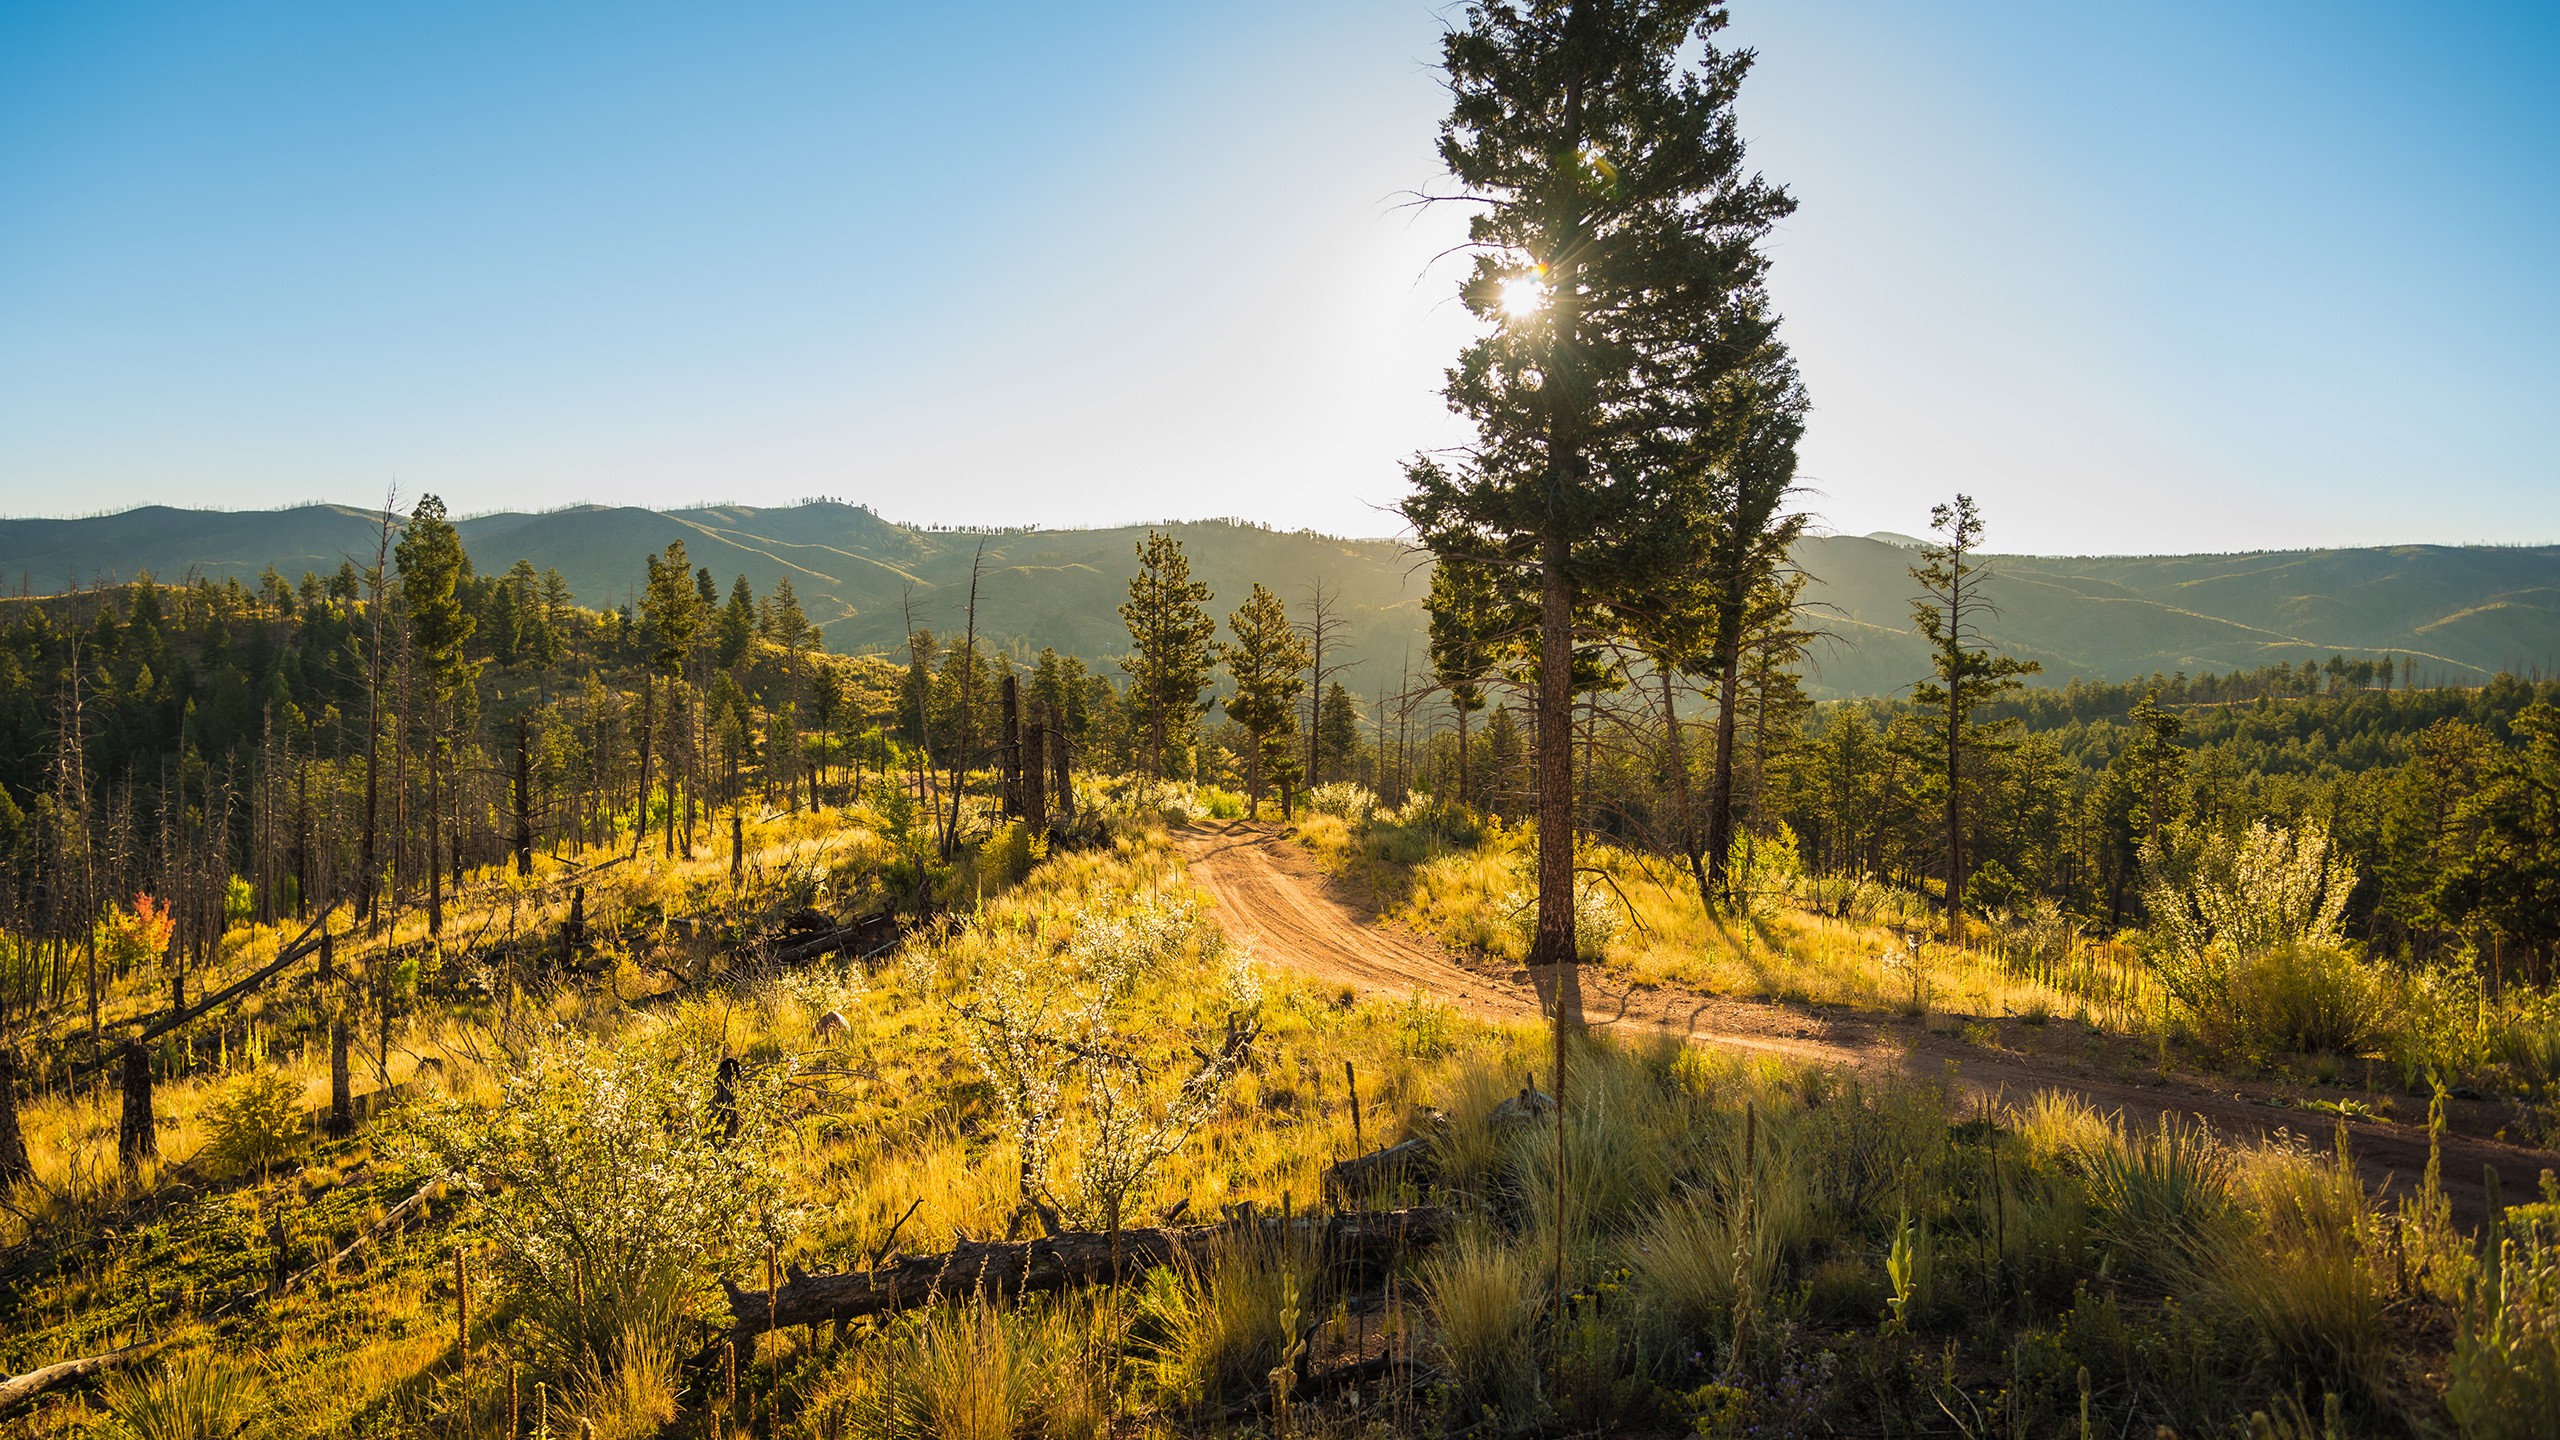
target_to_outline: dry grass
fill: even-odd
[[[1685,874],[1614,846],[1590,845],[1578,859],[1607,877],[1589,882],[1599,907],[1622,917],[1593,957],[1635,981],[1774,1001],[1839,1005],[1870,1011],[1949,1012],[1985,1016],[2081,1016],[2123,1033],[2146,1033],[2157,1024],[2157,1004],[2144,968],[2118,948],[2073,940],[2058,946],[2042,935],[2013,945],[2000,927],[1979,927],[1984,943],[1962,947],[1926,943],[1914,968],[1900,932],[1884,924],[1836,917],[1795,903],[1793,889],[1812,884],[1771,876],[1749,906],[1710,912]],[[1517,962],[1525,953],[1524,915],[1534,828],[1489,828],[1471,837],[1407,834],[1390,816],[1364,828],[1334,816],[1316,815],[1297,826],[1297,839],[1368,894],[1377,908],[1460,947]]]

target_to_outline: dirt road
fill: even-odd
[[[2287,1132],[2326,1145],[2338,1122],[2333,1115],[2303,1110],[2296,1101],[2355,1093],[2177,1074],[2165,1081],[2144,1071],[2151,1058],[2137,1041],[2089,1035],[2078,1026],[1996,1022],[1996,1042],[1980,1045],[1919,1023],[1832,1007],[1799,1007],[1629,983],[1597,966],[1577,966],[1568,1003],[1594,1028],[1664,1032],[1697,1044],[1770,1053],[1868,1071],[1951,1077],[1969,1095],[2021,1098],[2046,1089],[2068,1092],[2144,1126],[2166,1113],[2200,1119],[2226,1135],[2261,1139]],[[1340,898],[1305,850],[1266,827],[1238,820],[1174,832],[1193,879],[1214,901],[1226,930],[1270,961],[1325,983],[1398,998],[1420,990],[1477,1019],[1541,1022],[1549,1012],[1554,976],[1462,958],[1417,933],[1379,923]],[[2485,1170],[2495,1168],[2508,1201],[2531,1199],[2544,1167],[2560,1168],[2560,1154],[2457,1133],[2443,1142],[2443,1183],[2459,1220],[2472,1225],[2487,1214]],[[2368,1177],[2396,1197],[2419,1188],[2429,1154],[2425,1126],[2375,1120],[2348,1122],[2351,1145]],[[2493,1123],[2496,1108],[2475,1106],[2467,1114],[2474,1124]]]

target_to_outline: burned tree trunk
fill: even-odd
[[[1452,1212],[1442,1206],[1300,1217],[1252,1216],[1200,1226],[1124,1228],[1118,1232],[1069,1232],[1024,1242],[964,1241],[946,1254],[898,1259],[872,1271],[814,1275],[796,1273],[772,1291],[742,1289],[724,1280],[736,1336],[744,1339],[771,1329],[896,1312],[952,1297],[980,1295],[995,1298],[1136,1278],[1188,1255],[1222,1244],[1276,1241],[1286,1234],[1310,1240],[1327,1262],[1366,1270],[1439,1242],[1453,1226]]]
[[[353,1029],[342,1000],[338,1012],[332,1017],[330,1028],[331,1103],[328,1127],[330,1134],[341,1137],[354,1132],[350,1056]]]
[[[1000,718],[1001,736],[998,749],[1001,770],[1002,810],[1007,818],[1022,818],[1026,813],[1023,789],[1022,731],[1017,677],[1008,670],[1000,683]]]
[[[153,1105],[153,1081],[149,1051],[140,1042],[130,1042],[122,1048],[122,1111],[119,1128],[119,1155],[127,1170],[137,1168],[142,1160],[159,1156]]]
[[[529,716],[527,710],[519,709],[513,722],[514,762],[512,778],[513,846],[516,869],[519,876],[530,877],[533,872],[532,786],[529,753]]]
[[[0,1195],[33,1172],[23,1141],[18,1112],[18,1058],[15,1049],[0,1046]]]
[[[1045,703],[1035,703],[1021,753],[1024,762],[1020,785],[1025,821],[1035,835],[1047,829],[1048,776],[1047,753],[1050,711]]]

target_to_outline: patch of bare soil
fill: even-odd
[[[2422,1183],[2430,1146],[2423,1123],[2348,1119],[2298,1108],[2301,1100],[2346,1097],[2356,1092],[2173,1072],[2164,1080],[2142,1044],[2059,1021],[2038,1028],[2014,1020],[1978,1022],[1970,1039],[1924,1023],[1833,1007],[1796,1006],[1630,983],[1598,966],[1571,966],[1562,977],[1454,954],[1426,936],[1375,920],[1344,900],[1306,852],[1268,825],[1234,821],[1175,831],[1175,843],[1230,934],[1295,973],[1370,995],[1427,994],[1472,1017],[1496,1021],[1544,1021],[1562,979],[1566,1011],[1592,1027],[1669,1034],[1686,1041],[1874,1072],[1943,1077],[1975,1099],[2023,1098],[2043,1089],[2072,1094],[2143,1127],[2168,1114],[2200,1120],[2226,1135],[2253,1140],[2294,1136],[2325,1147],[2341,1122],[2366,1177],[2392,1195],[2414,1194]],[[2493,1169],[2508,1200],[2531,1198],[2544,1167],[2560,1167],[2560,1154],[2472,1134],[2448,1133],[2442,1145],[2443,1185],[2459,1222],[2476,1225],[2487,1213],[2486,1173]],[[2487,1124],[2497,1111],[2479,1106],[2463,1119]]]

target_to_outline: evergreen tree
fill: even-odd
[[[2480,925],[2506,945],[2519,946],[2531,963],[2522,967],[2536,983],[2550,981],[2555,952],[2560,952],[2560,707],[2540,701],[2526,706],[2511,723],[2517,747],[2499,752],[2477,792],[2458,807],[2454,826],[2466,841],[2438,883],[2432,898],[2435,910],[2460,925]]]
[[[1574,958],[1573,654],[1577,615],[1648,602],[1667,551],[1649,542],[1682,478],[1664,437],[1696,417],[1654,407],[1656,386],[1692,373],[1707,350],[1726,343],[1717,317],[1759,280],[1758,239],[1793,205],[1784,192],[1746,172],[1731,103],[1751,57],[1715,46],[1724,12],[1707,0],[1481,0],[1443,42],[1454,102],[1439,145],[1450,171],[1480,208],[1470,225],[1477,258],[1460,296],[1491,330],[1462,353],[1448,380],[1449,403],[1474,424],[1477,440],[1462,462],[1415,461],[1404,513],[1437,557],[1505,565],[1534,600],[1538,778],[1538,916],[1530,963],[1570,965]]]
[[[699,591],[707,585],[707,570],[696,584],[682,540],[671,541],[663,556],[645,556],[647,577],[642,600],[642,631],[647,663],[642,676],[642,708],[638,812],[634,821],[634,854],[647,835],[654,725],[651,712],[651,677],[668,680],[669,716],[673,714],[674,685],[682,676],[699,630],[703,607]],[[674,786],[670,782],[667,826],[671,847],[675,823]]]
[[[458,593],[470,570],[467,555],[440,499],[428,494],[416,506],[395,551],[413,648],[427,690],[431,744],[427,755],[429,915],[430,932],[442,932],[441,805],[438,782],[450,776],[454,759],[450,728],[456,698],[463,697],[477,668],[464,653],[478,622]]]
[[[733,670],[746,659],[757,631],[758,616],[754,596],[746,576],[742,573],[736,576],[729,598],[720,610],[716,634],[716,662],[722,670]]]
[[[811,646],[817,638],[788,576],[778,579],[775,589],[762,603],[758,632],[788,650]]]
[[[1226,704],[1227,714],[1246,730],[1250,742],[1246,755],[1248,794],[1256,816],[1272,757],[1292,752],[1288,741],[1294,733],[1294,704],[1305,687],[1304,672],[1311,661],[1307,645],[1292,625],[1282,598],[1257,582],[1243,604],[1228,619],[1231,640],[1223,656],[1236,690]],[[1283,785],[1283,812],[1288,814],[1290,787]]]
[[[1191,580],[1188,562],[1178,538],[1152,530],[1136,549],[1140,568],[1129,584],[1129,600],[1119,609],[1132,640],[1132,652],[1122,663],[1129,677],[1128,702],[1143,719],[1149,774],[1167,776],[1176,757],[1187,752],[1197,718],[1207,710],[1200,694],[1209,686],[1215,649],[1215,624],[1204,604],[1213,597],[1207,584]]]
[[[1985,743],[1975,732],[1974,710],[1985,701],[2022,685],[2022,677],[2040,671],[2038,663],[1995,653],[1981,642],[1980,623],[1992,611],[1978,589],[1985,577],[1974,558],[1985,526],[1971,497],[1959,493],[1953,502],[1932,508],[1932,525],[1938,537],[1921,551],[1922,561],[1909,570],[1924,592],[1912,602],[1915,625],[1932,651],[1932,679],[1914,687],[1915,703],[1938,712],[1937,752],[1943,762],[1945,911],[1950,942],[1961,943],[1964,880],[1963,757]]]
[[[1319,784],[1352,778],[1361,754],[1360,726],[1361,718],[1357,702],[1347,687],[1337,681],[1327,687],[1320,705],[1316,749],[1319,763],[1310,783]]]

